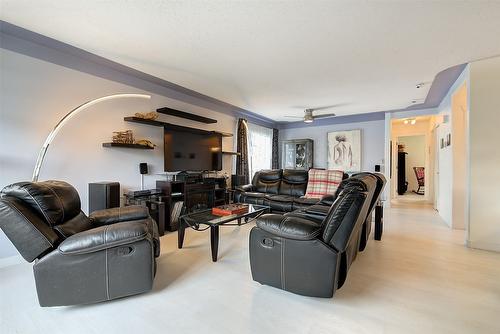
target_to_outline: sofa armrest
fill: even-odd
[[[323,205],[331,206],[335,202],[336,196],[332,194],[327,194],[329,195],[324,195],[321,199],[318,204]]]
[[[256,224],[261,229],[274,235],[289,239],[300,240],[312,240],[319,236],[321,232],[321,225],[313,221],[302,218],[290,216],[285,216],[277,214],[265,214],[258,218]]]
[[[96,252],[118,246],[130,244],[147,238],[151,238],[147,226],[144,222],[139,221],[137,222],[127,222],[98,227],[74,235],[64,240],[58,247],[59,252],[65,255],[76,255]]]
[[[93,225],[96,226],[100,226],[112,224],[116,223],[121,222],[144,219],[149,218],[149,211],[147,207],[136,205],[130,206],[122,207],[100,210],[92,212],[89,216]]]
[[[240,185],[235,187],[235,189],[236,191],[245,192],[253,191],[254,187],[252,184],[248,184],[246,185]]]

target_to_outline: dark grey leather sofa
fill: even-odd
[[[97,211],[87,217],[81,210],[80,199],[76,190],[66,182],[58,181],[47,181],[43,182],[19,182],[6,187],[0,192],[0,227],[27,262],[35,261],[33,269],[40,306],[56,306],[95,303],[145,292],[151,290],[156,270],[156,259],[160,252],[160,244],[156,225],[149,215],[147,208],[136,206]]]
[[[308,171],[300,170],[275,169],[273,170],[263,170],[255,173],[251,184],[240,186],[235,188],[235,193],[234,200],[240,203],[257,204],[269,206],[272,212],[290,212],[295,210],[304,209],[312,205],[316,204],[321,200],[312,198],[301,198],[305,195],[308,181]]]
[[[363,234],[363,227],[377,188],[377,179],[372,173],[364,173],[363,175],[345,180],[339,193],[325,215],[322,219],[290,214],[266,214],[257,219],[256,227],[252,228],[250,235],[250,260],[252,276],[255,281],[281,289],[302,295],[320,297],[332,297],[336,290],[342,286],[346,279],[348,270],[358,253]]]

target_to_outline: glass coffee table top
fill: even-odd
[[[196,212],[183,215],[179,219],[184,221],[187,225],[194,226],[201,224],[210,225],[218,225],[225,224],[238,219],[247,218],[251,216],[257,215],[264,212],[270,208],[266,206],[250,204],[246,204],[248,207],[248,211],[243,213],[227,215],[223,216],[213,214],[212,209],[208,209]]]
[[[179,217],[178,238],[178,248],[181,249],[183,247],[185,230],[189,227],[196,231],[204,231],[210,228],[210,238],[212,261],[215,262],[217,261],[219,238],[219,226],[235,226],[243,225],[255,219],[264,213],[269,211],[269,207],[260,205],[246,204],[248,207],[248,211],[222,216],[212,214],[212,209],[205,210],[187,214]],[[203,228],[200,228],[200,225],[207,225]],[[230,223],[233,221],[238,221],[235,223]],[[242,223],[242,219],[244,219],[244,223]]]

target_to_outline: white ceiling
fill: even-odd
[[[291,121],[285,115],[302,116],[301,108],[340,104],[337,108],[317,112],[344,115],[405,108],[415,99],[424,99],[435,75],[446,68],[473,60],[500,54],[500,2],[412,1],[403,0],[386,2],[364,1],[158,1],[88,0],[84,1],[56,0],[1,0],[0,19],[70,44],[123,64],[279,121]],[[415,89],[418,82],[429,82],[424,88]]]

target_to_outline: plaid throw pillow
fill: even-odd
[[[342,180],[343,175],[343,171],[337,170],[326,170],[310,169],[308,175],[308,182],[305,196],[303,197],[310,198],[321,198],[325,195],[334,194]]]

